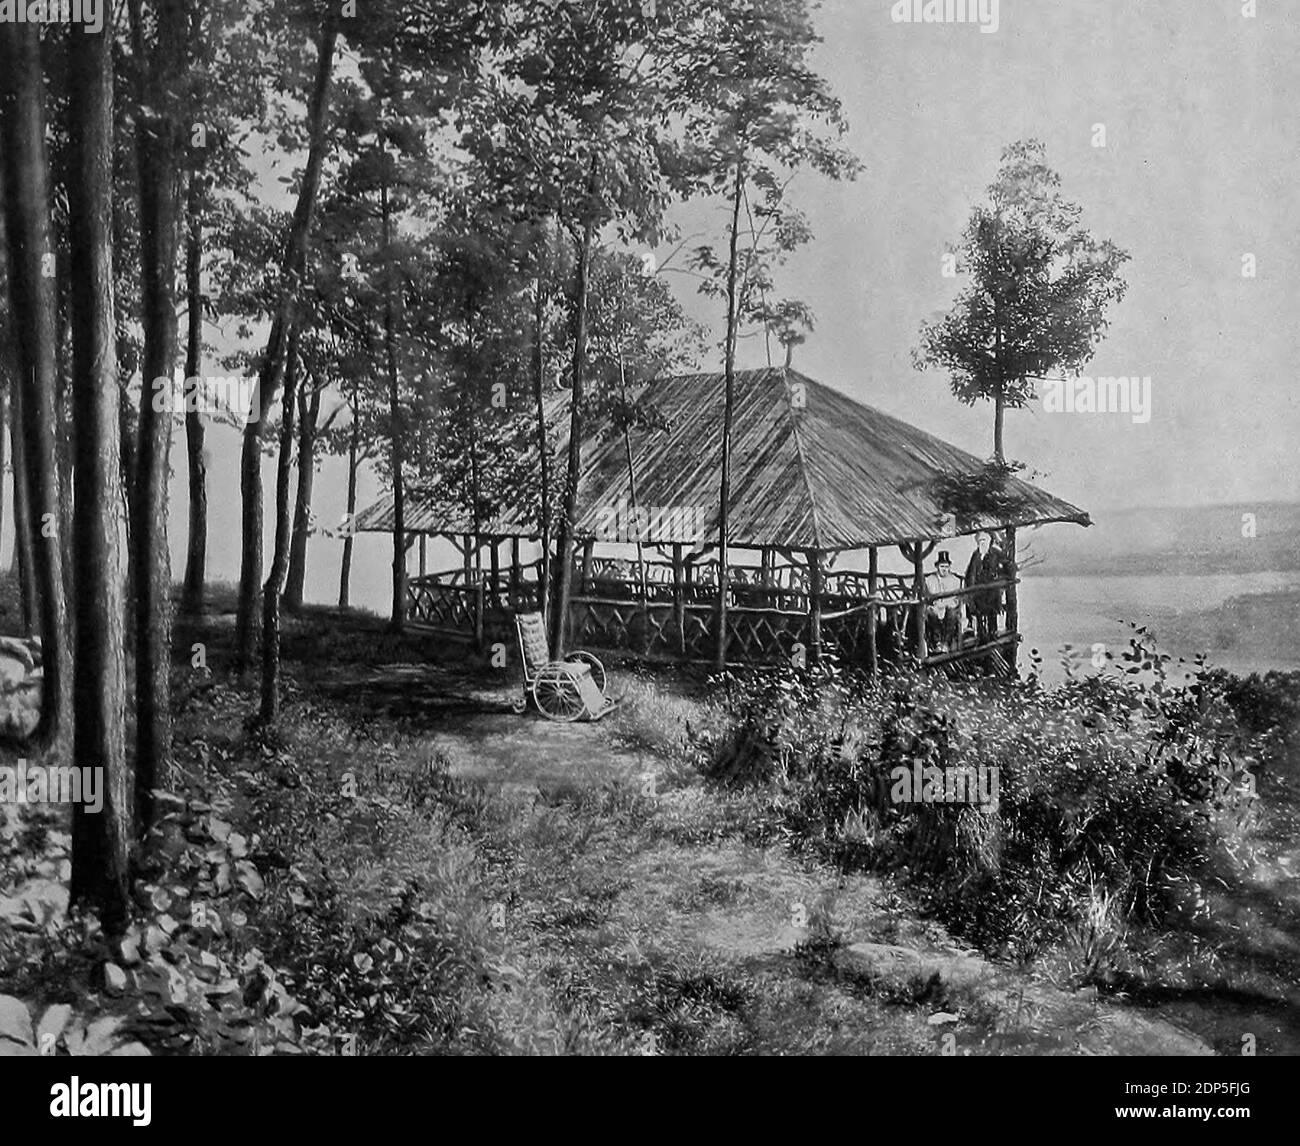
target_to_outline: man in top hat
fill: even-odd
[[[962,625],[962,598],[949,596],[927,601],[926,610],[926,635],[929,648],[936,651],[941,647],[947,651],[954,651],[958,646]],[[963,587],[963,579],[952,572],[950,554],[946,551],[939,551],[936,561],[936,570],[925,577],[925,588],[928,597],[955,592]]]
[[[965,581],[968,588],[977,589],[980,585],[1006,580],[1009,575],[1008,565],[1001,550],[992,546],[992,535],[987,531],[981,530],[976,535],[977,548],[972,554],[967,568]],[[1003,609],[1003,593],[1000,587],[971,593],[968,607],[975,617],[980,645],[997,635],[998,615]]]

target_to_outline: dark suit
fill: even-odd
[[[968,588],[976,589],[967,600],[968,609],[976,617],[978,636],[981,643],[991,638],[997,632],[997,617],[1003,607],[1003,591],[999,588],[980,591],[977,586],[1009,579],[1009,563],[999,549],[991,546],[987,554],[981,554],[977,547],[972,555],[966,570],[965,583]]]

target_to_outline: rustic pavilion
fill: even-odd
[[[984,461],[902,421],[852,399],[787,367],[738,372],[735,376],[726,619],[728,664],[816,656],[827,648],[874,673],[881,661],[912,657],[927,665],[1005,673],[1013,671],[1018,634],[1017,577],[980,588],[1004,593],[1004,619],[980,640],[965,634],[956,649],[927,648],[925,560],[942,542],[981,530],[1002,531],[1053,522],[1089,523],[1088,514],[1023,480],[1008,478],[1005,490],[1014,512],[959,520],[941,506],[940,482],[983,472]],[[724,379],[719,373],[657,379],[652,399],[669,427],[658,433],[635,432],[629,453],[622,435],[584,440],[567,647],[623,650],[639,658],[714,662],[717,653],[718,589],[717,539]],[[466,510],[449,509],[433,488],[408,488],[404,514],[408,548],[419,538],[419,573],[407,580],[408,623],[480,644],[511,639],[514,614],[539,609],[544,591],[542,561],[520,561],[520,542],[540,540],[534,512],[473,524]],[[426,566],[427,537],[446,537],[463,556],[460,568],[430,573]],[[357,532],[393,532],[392,494],[356,515]],[[896,546],[911,571],[901,574],[880,571],[879,554]],[[838,568],[840,561],[857,555],[866,568]],[[948,595],[960,601],[973,591],[968,587]]]

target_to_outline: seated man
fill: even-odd
[[[962,606],[960,597],[943,597],[926,603],[926,635],[929,648],[933,651],[954,651],[958,646],[962,625]],[[950,554],[946,551],[940,551],[936,561],[936,571],[928,575],[925,580],[926,594],[931,597],[954,592],[963,588],[963,579],[952,573]]]

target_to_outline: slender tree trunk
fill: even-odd
[[[405,495],[403,473],[404,420],[401,414],[391,256],[391,205],[388,187],[387,159],[381,146],[381,219],[384,253],[385,289],[384,337],[390,421],[390,442],[394,503],[391,629],[399,634],[404,628],[406,600]]]
[[[8,101],[3,120],[5,194],[12,314],[22,411],[21,440],[28,495],[28,517],[33,539],[32,584],[38,586],[44,674],[41,715],[31,743],[40,751],[60,748],[69,730],[71,669],[64,590],[55,422],[56,411],[55,304],[45,141],[44,95],[39,27],[33,23],[0,23],[0,72]]]
[[[572,590],[574,539],[577,517],[577,505],[580,481],[582,417],[582,410],[587,352],[588,296],[594,229],[589,219],[584,226],[580,245],[575,306],[575,334],[573,358],[568,463],[563,511],[559,527],[558,549],[560,568],[552,626],[551,643],[554,657],[562,657],[567,639],[568,615]]]
[[[636,545],[638,573],[638,580],[640,591],[642,626],[643,653],[649,653],[649,609],[647,575],[643,542],[640,530],[638,530]],[[625,422],[622,436],[629,479],[629,508],[632,512],[632,519],[636,521],[637,489],[630,432],[630,428]],[[621,349],[619,355],[620,397],[626,410],[627,407],[626,372]]]
[[[10,439],[11,443],[14,532],[13,565],[18,580],[22,614],[23,631],[29,635],[37,630],[40,604],[35,571],[35,548],[23,424],[23,409],[22,386],[20,381],[14,385],[11,394]]]
[[[119,438],[122,496],[124,503],[128,504],[136,484],[137,467],[136,444],[137,420],[128,389],[119,376]],[[123,340],[119,340],[117,358],[120,364],[123,360]],[[131,572],[128,562],[128,600],[134,596],[130,588]],[[130,535],[130,520],[128,515],[128,544]]]
[[[184,0],[158,0],[156,42],[146,49],[138,0],[131,5],[136,62],[142,72],[140,104],[157,109],[137,125],[139,172],[144,391],[140,406],[136,482],[132,507],[132,539],[135,562],[136,833],[143,836],[153,824],[154,789],[170,787],[171,723],[170,699],[171,567],[168,540],[168,490],[174,379],[178,343],[176,273],[180,195],[175,112],[185,65],[187,19]]]
[[[999,385],[995,397],[994,449],[994,456],[998,462],[1004,462],[1005,458],[1004,449],[1004,424],[1005,406],[1001,385]]]
[[[292,522],[290,500],[290,474],[294,435],[294,416],[299,365],[297,359],[298,332],[296,326],[290,335],[285,369],[281,427],[276,480],[276,522],[272,564],[262,595],[262,665],[260,723],[269,727],[278,720],[280,708],[280,599],[287,573]]]
[[[346,517],[349,527],[345,538],[340,573],[340,580],[338,606],[342,609],[349,608],[350,580],[354,540],[351,524],[356,511],[358,454],[359,450],[359,424],[357,414],[357,394],[354,387],[352,398],[352,423],[349,442]]]
[[[995,350],[996,362],[995,367],[998,372],[994,394],[995,411],[994,432],[994,455],[997,463],[1004,463],[1004,443],[1005,385],[1003,371],[1003,335],[999,309],[995,302],[994,322],[995,326]]]
[[[197,615],[203,610],[206,575],[207,499],[205,444],[205,429],[198,401],[202,362],[203,304],[201,264],[202,256],[202,186],[200,173],[196,169],[190,175],[187,193],[186,285],[187,301],[187,327],[185,373],[185,418],[188,484],[188,529],[187,554],[181,606],[186,614]]]
[[[311,525],[311,509],[314,485],[315,442],[321,403],[321,387],[313,386],[309,397],[304,402],[300,396],[297,462],[298,468],[293,528],[287,577],[283,597],[283,607],[287,612],[294,613],[301,609],[304,596],[306,559]]]
[[[316,72],[308,110],[309,147],[306,166],[282,261],[282,288],[242,440],[241,459],[241,565],[236,633],[236,660],[242,668],[252,664],[256,631],[257,599],[261,581],[263,515],[261,461],[262,413],[274,404],[283,378],[287,332],[292,324],[300,281],[304,273],[308,244],[328,138],[326,128],[329,89],[338,34],[339,11],[335,5],[330,5],[322,28]]]
[[[544,243],[539,245],[538,271],[534,304],[533,363],[540,475],[539,517],[542,556],[539,568],[538,602],[544,625],[549,625],[550,611],[551,539],[550,491],[550,448],[545,415],[545,353],[544,330],[546,300],[544,286],[542,257],[545,249]]]
[[[112,41],[107,31],[102,35],[72,35],[69,39],[69,130],[74,155],[69,191],[74,424],[76,453],[73,541],[77,621],[76,626],[74,755],[78,765],[102,768],[103,808],[92,814],[83,803],[73,803],[71,900],[97,907],[109,935],[123,930],[128,912],[128,860],[132,790],[125,749],[124,560],[124,516],[120,493],[118,398],[112,256]]]
[[[69,259],[60,259],[56,285],[57,299],[55,353],[57,379],[54,405],[56,465],[58,479],[59,537],[71,539],[73,515],[73,454],[70,334],[70,299],[71,277],[69,271]],[[74,602],[76,597],[73,576],[73,562],[64,559],[63,572],[65,601]],[[70,178],[65,170],[62,180]],[[74,638],[69,630],[69,642]]]
[[[739,217],[743,198],[745,165],[742,157],[738,157],[736,167],[736,179],[733,197],[727,281],[727,321],[725,339],[724,391],[724,411],[722,435],[719,525],[719,568],[718,575],[716,667],[722,670],[726,665],[729,579],[729,531],[731,434],[734,409],[735,360],[738,320],[738,241]]]
[[[8,440],[7,435],[9,423],[10,389],[12,382],[11,378],[5,377],[3,385],[3,393],[0,393],[0,550],[3,544],[4,494],[3,481],[8,465]]]

